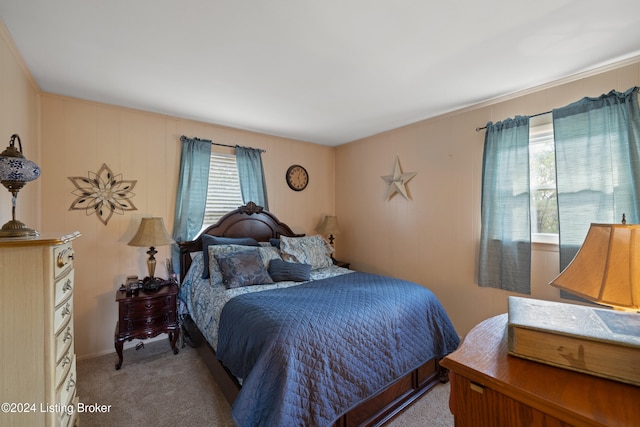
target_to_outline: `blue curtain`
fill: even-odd
[[[481,220],[481,236],[479,256],[479,272],[478,285],[485,287],[492,287],[530,295],[531,245],[530,214],[529,159],[529,117],[518,116],[495,124],[489,122],[486,127],[483,166]]]
[[[591,223],[620,223],[624,212],[628,223],[638,223],[640,219],[638,213],[640,198],[640,117],[638,102],[638,88],[634,87],[623,93],[612,91],[597,98],[584,98],[565,107],[553,110],[553,121],[556,157],[560,247],[560,267],[561,271],[570,263],[582,244]]]
[[[251,201],[269,211],[266,184],[261,156],[262,150],[252,148],[237,146],[236,144],[235,148],[237,165],[243,202],[246,204]]]
[[[172,237],[177,242],[192,240],[202,228],[206,204],[211,150],[211,141],[181,137],[182,144],[179,177]],[[172,264],[179,278],[179,247],[175,243],[172,248]]]

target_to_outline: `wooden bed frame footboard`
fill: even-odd
[[[434,359],[429,361],[415,370],[398,379],[389,386],[340,417],[333,426],[337,427],[370,426],[379,426],[390,420],[439,383],[449,381],[446,369],[440,366],[439,361]],[[180,243],[180,282],[182,283],[191,263],[191,253],[202,250],[202,234],[224,237],[251,237],[260,242],[283,236],[294,237],[304,236],[297,234],[287,225],[278,220],[276,216],[251,202],[223,216],[216,224],[208,228],[193,241]],[[241,388],[237,380],[218,360],[213,349],[203,336],[191,318],[187,316],[181,320],[186,342],[197,349],[219,387],[230,404],[234,402]]]
[[[395,417],[439,383],[448,383],[448,370],[440,365],[440,359],[432,359],[413,371],[400,378],[383,390],[341,416],[332,427],[366,427],[381,426]],[[229,403],[233,404],[241,388],[237,380],[217,358],[213,349],[207,342],[195,324],[190,317],[186,317],[182,323],[185,340],[188,344],[196,349]]]

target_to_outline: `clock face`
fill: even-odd
[[[286,181],[290,188],[295,191],[301,191],[306,188],[308,184],[309,178],[308,174],[305,168],[299,165],[293,165],[288,168],[286,175]]]

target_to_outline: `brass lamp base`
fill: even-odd
[[[19,221],[14,219],[4,224],[0,230],[0,237],[33,237],[39,235],[38,231],[33,229],[27,228],[25,224]]]

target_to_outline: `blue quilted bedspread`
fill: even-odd
[[[350,274],[311,282],[294,287],[240,295],[230,300],[223,309],[220,321],[217,356],[234,375],[243,379],[243,386],[232,408],[233,417],[239,426],[329,426],[340,416],[396,379],[435,357],[443,357],[457,348],[459,339],[444,309],[431,291],[417,284],[384,276],[355,272]]]

